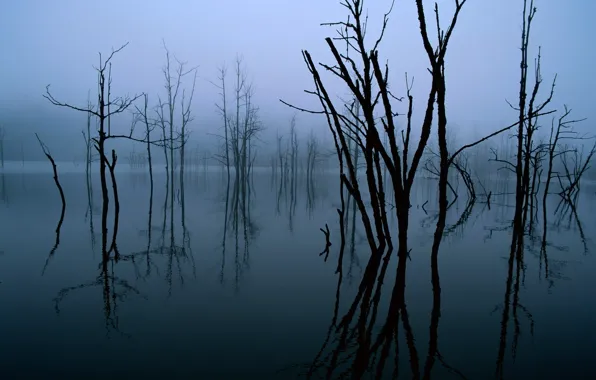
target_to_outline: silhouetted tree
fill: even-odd
[[[521,240],[525,230],[529,204],[532,153],[535,148],[533,137],[538,127],[537,121],[540,114],[550,102],[554,92],[556,76],[552,83],[549,96],[542,103],[538,102],[537,98],[542,81],[541,70],[541,59],[540,48],[536,59],[535,82],[529,100],[528,99],[528,55],[531,27],[536,11],[533,0],[523,0],[523,20],[521,38],[521,53],[520,72],[519,101],[517,107],[511,105],[519,114],[519,118],[516,131],[517,149],[515,164],[508,164],[514,168],[516,177],[515,213],[513,223],[514,238],[519,240],[511,244],[518,244],[519,256],[521,256]]]
[[[45,271],[48,265],[51,258],[52,258],[60,243],[60,234],[61,228],[64,218],[66,206],[66,202],[63,189],[59,180],[57,168],[55,161],[50,152],[49,148],[44,144],[40,138],[37,133],[35,135],[43,152],[52,165],[53,173],[53,178],[60,195],[62,205],[60,217],[55,231],[56,237],[54,245],[51,249],[43,269],[42,272],[42,276]]]
[[[111,117],[124,112],[142,95],[115,97],[111,97],[111,86],[112,82],[111,69],[111,59],[129,44],[127,43],[112,51],[106,60],[99,53],[99,65],[95,68],[98,75],[98,83],[97,106],[93,106],[81,107],[58,101],[49,91],[49,84],[46,88],[46,92],[43,96],[54,105],[84,112],[97,118],[98,122],[97,136],[92,138],[99,156],[100,168],[100,179],[102,195],[102,238],[107,238],[107,220],[109,200],[106,172],[108,168],[112,180],[115,181],[114,171],[117,160],[116,152],[112,150],[110,162],[106,153],[106,143],[111,139],[126,139],[138,142],[146,143],[146,138],[134,138],[134,121],[128,134],[111,133]],[[116,239],[118,213],[115,211],[115,225],[111,248],[107,250],[107,240],[102,240],[102,251],[105,256],[116,249],[115,243]],[[112,183],[115,205],[119,204],[117,198],[117,183]]]
[[[406,129],[402,136],[402,147],[398,144],[396,129],[395,97],[389,89],[389,67],[380,68],[378,48],[386,29],[389,13],[385,14],[380,35],[370,48],[365,41],[366,20],[363,16],[363,0],[346,0],[341,3],[350,11],[348,21],[327,24],[341,27],[338,39],[348,45],[348,54],[340,53],[333,39],[327,37],[326,41],[334,58],[333,65],[316,64],[308,51],[303,51],[304,60],[313,78],[316,90],[310,92],[319,99],[323,111],[313,111],[293,106],[299,110],[325,115],[333,135],[340,164],[341,186],[346,188],[358,206],[368,241],[378,263],[387,248],[387,255],[392,251],[393,243],[388,223],[384,187],[384,181],[390,181],[394,190],[394,209],[398,223],[398,256],[401,262],[408,257],[407,235],[409,220],[410,195],[419,164],[430,135],[436,102],[438,108],[438,127],[441,161],[441,187],[446,188],[447,162],[449,158],[444,137],[446,132],[445,83],[444,63],[448,44],[457,21],[457,17],[466,1],[458,2],[454,15],[447,31],[439,34],[438,46],[433,49],[428,36],[424,8],[421,0],[416,2],[423,44],[430,60],[432,79],[418,145],[409,161],[410,136],[412,131],[412,114],[408,111]],[[320,72],[320,68],[338,77],[348,88],[359,105],[360,114],[357,118],[351,111],[347,116],[341,111],[347,108],[346,104],[338,105],[328,92]],[[365,205],[357,174],[357,169],[348,144],[349,139],[355,142],[362,151],[366,175],[364,185],[370,198],[370,208]],[[413,101],[408,85],[408,103],[410,108]],[[445,191],[440,189],[442,205],[446,198]],[[386,167],[389,176],[384,179],[382,164]],[[387,148],[383,143],[382,134],[387,134]],[[338,210],[343,219],[343,200],[342,210]]]
[[[220,90],[221,104],[215,104],[222,117],[224,133],[223,137],[224,141],[223,146],[223,157],[218,157],[224,163],[226,170],[228,186],[229,188],[230,176],[230,140],[229,135],[231,131],[229,126],[230,122],[228,113],[227,102],[227,94],[226,81],[227,69],[225,65],[222,65],[219,69],[219,75],[218,79],[221,83],[220,85],[216,84],[214,85]]]
[[[176,59],[177,66],[173,71],[171,55],[164,41],[163,45],[166,56],[166,63],[162,70],[164,77],[164,84],[166,91],[166,100],[164,104],[160,99],[158,107],[158,117],[164,133],[167,125],[169,132],[167,144],[169,152],[169,179],[171,212],[170,219],[172,227],[174,219],[173,211],[174,197],[175,188],[174,183],[175,176],[174,172],[175,168],[174,150],[181,149],[181,170],[183,170],[183,157],[184,153],[183,148],[186,141],[186,128],[191,119],[191,114],[190,109],[195,88],[197,71],[195,67],[186,70],[186,63]],[[192,89],[188,98],[185,91],[182,87],[182,82],[185,76],[193,74],[193,82]],[[178,106],[181,108],[181,118],[179,121],[180,129],[179,136],[176,126],[175,113]],[[176,105],[180,94],[182,97],[180,105]],[[167,114],[163,115],[165,105]],[[181,171],[181,183],[183,184],[182,173]]]

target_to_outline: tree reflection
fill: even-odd
[[[446,370],[464,378],[460,371],[447,364],[439,349],[439,326],[441,314],[441,290],[438,260],[438,254],[445,231],[447,207],[440,207],[434,234],[431,256],[431,278],[433,299],[431,317],[429,328],[429,345],[425,360],[417,348],[406,302],[406,268],[409,260],[408,256],[398,256],[394,279],[388,276],[393,250],[388,250],[382,255],[371,255],[365,268],[355,297],[348,303],[349,307],[346,313],[340,316],[341,294],[343,275],[343,266],[338,267],[338,278],[333,317],[326,337],[321,348],[306,372],[308,378],[323,377],[328,379],[350,377],[359,379],[368,375],[378,379],[388,377],[395,378],[407,371],[406,377],[417,379],[430,379],[436,362],[440,362]],[[399,367],[400,343],[401,339],[405,340],[405,347],[410,369],[405,370]],[[394,280],[386,309],[386,313],[383,318],[382,296],[385,282]],[[352,213],[350,220],[350,242],[354,239],[354,218]],[[464,223],[470,213],[469,207],[463,212],[460,224]],[[344,211],[338,210],[341,216]],[[353,246],[353,241],[350,245],[350,251]],[[342,234],[342,242],[346,237]],[[350,263],[348,269],[354,264]]]
[[[254,197],[252,179],[252,174],[244,179],[247,181],[243,184],[234,181],[230,194],[230,186],[226,184],[225,199],[225,212],[222,245],[222,254],[219,278],[221,284],[225,283],[226,251],[226,242],[229,227],[233,236],[234,242],[234,289],[238,292],[241,277],[244,271],[250,268],[250,249],[253,242],[259,235],[259,227],[252,217],[251,213],[253,197]],[[240,251],[240,239],[242,239],[242,255]]]

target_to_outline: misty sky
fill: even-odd
[[[237,53],[242,55],[248,73],[256,88],[255,98],[270,136],[279,128],[286,128],[292,111],[278,102],[279,98],[304,106],[317,105],[303,90],[312,88],[312,81],[302,59],[301,49],[308,49],[316,60],[330,62],[330,55],[323,39],[335,33],[334,28],[319,26],[323,22],[344,20],[346,12],[337,0],[274,0],[148,1],[15,0],[4,2],[0,14],[0,123],[20,131],[42,131],[47,137],[57,127],[79,138],[85,118],[75,112],[52,107],[42,96],[48,83],[57,99],[85,105],[88,89],[95,89],[96,77],[92,66],[98,62],[98,51],[108,55],[111,48],[130,43],[113,61],[114,93],[118,95],[148,92],[151,104],[163,90],[162,67],[165,59],[162,39],[179,59],[200,67],[195,106],[194,138],[200,138],[219,127],[216,111],[217,91],[210,82],[216,80],[218,66],[225,62],[231,67]],[[457,137],[466,141],[486,131],[497,129],[516,120],[505,99],[516,101],[519,78],[519,55],[522,0],[469,0],[462,13],[447,55],[448,122],[458,127]],[[532,31],[532,47],[542,46],[544,86],[546,91],[555,72],[559,75],[553,107],[569,104],[577,117],[589,117],[582,127],[589,131],[596,117],[592,101],[596,80],[591,72],[596,56],[593,48],[595,0],[535,0],[538,11]],[[427,59],[423,50],[413,0],[397,0],[380,54],[390,64],[393,91],[402,96],[404,91],[404,71],[415,77],[414,93],[417,104],[423,105],[428,89]],[[367,0],[365,5],[369,11],[371,37],[375,37],[383,14],[390,6],[391,0]],[[304,130],[316,129],[327,135],[323,120],[299,114],[299,126]],[[453,7],[453,0],[438,0],[444,25],[449,21]],[[426,1],[428,18],[433,22],[432,1]],[[335,94],[346,95],[344,88],[333,87]]]

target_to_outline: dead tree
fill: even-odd
[[[542,153],[536,153],[544,149],[540,144],[536,144],[534,138],[539,127],[538,120],[542,112],[552,99],[556,81],[556,74],[553,80],[549,94],[542,103],[537,99],[542,82],[541,69],[541,53],[539,48],[537,57],[535,61],[534,84],[528,99],[529,84],[528,79],[528,55],[531,27],[536,11],[533,0],[523,0],[523,6],[522,19],[520,75],[518,105],[514,106],[510,103],[511,108],[518,112],[518,122],[516,128],[516,154],[515,161],[501,160],[506,165],[515,173],[515,210],[512,224],[513,230],[508,263],[508,278],[506,284],[499,349],[496,373],[497,377],[503,378],[504,351],[506,347],[509,310],[512,306],[515,323],[519,326],[516,313],[519,302],[518,292],[520,275],[524,270],[523,260],[524,242],[524,237],[526,233],[528,212],[533,213],[530,207],[533,197],[530,196],[534,190],[531,181],[532,177],[537,178],[530,172],[539,170],[539,166],[536,161],[541,158]],[[518,329],[515,330],[513,346],[517,344]],[[516,280],[514,285],[512,280],[515,263]],[[514,301],[509,301],[513,285]],[[547,226],[545,217],[542,225]]]
[[[89,114],[97,118],[98,122],[98,136],[92,138],[99,156],[100,170],[99,170],[103,204],[102,213],[102,251],[104,255],[108,255],[112,251],[107,249],[107,222],[109,199],[109,194],[107,184],[106,169],[110,168],[110,174],[116,164],[114,151],[111,165],[106,154],[106,143],[112,139],[127,139],[131,141],[146,143],[146,138],[137,138],[133,136],[134,130],[132,126],[128,134],[112,133],[111,124],[111,117],[125,112],[141,95],[117,97],[111,97],[111,90],[112,79],[111,74],[111,61],[113,57],[128,45],[128,42],[117,49],[113,50],[105,61],[100,52],[99,57],[99,66],[95,68],[98,75],[98,98],[96,107],[81,107],[58,101],[49,91],[49,84],[46,88],[46,92],[43,96],[47,99],[54,105],[71,109]],[[116,190],[115,184],[113,184],[114,190]],[[162,141],[157,141],[153,143],[159,143]],[[115,219],[119,216],[115,214]],[[115,248],[114,243],[111,247]],[[115,235],[112,240],[115,241]]]
[[[368,299],[374,289],[365,286],[369,277],[374,275],[384,256],[387,263],[393,249],[393,239],[388,222],[384,181],[390,181],[393,188],[393,202],[398,224],[398,265],[404,268],[409,254],[407,234],[409,221],[410,197],[419,164],[430,136],[436,102],[441,103],[439,111],[440,134],[444,135],[446,123],[444,104],[444,62],[448,44],[457,21],[457,17],[465,1],[457,3],[456,11],[447,32],[441,37],[437,49],[433,48],[429,41],[422,1],[416,1],[423,43],[429,54],[432,66],[432,78],[418,144],[414,149],[410,161],[409,147],[412,130],[412,115],[409,111],[401,147],[397,140],[396,126],[397,114],[394,110],[396,98],[389,89],[389,67],[380,65],[378,48],[384,34],[388,20],[389,12],[384,16],[383,25],[379,36],[370,48],[365,41],[366,22],[362,0],[346,0],[341,3],[350,11],[348,21],[326,24],[340,27],[338,40],[349,45],[348,54],[340,53],[333,38],[325,39],[334,58],[333,64],[316,64],[308,51],[303,51],[304,60],[312,76],[315,87],[314,91],[308,91],[319,99],[322,110],[307,110],[293,106],[297,109],[325,116],[334,139],[339,164],[341,186],[347,190],[358,207],[373,259],[365,272],[359,296]],[[360,114],[357,118],[345,104],[338,105],[328,91],[321,73],[321,69],[336,76],[347,86],[359,105]],[[358,180],[357,169],[348,144],[350,138],[362,152],[362,158],[366,175],[364,183]],[[341,273],[343,253],[340,248],[337,271]],[[343,217],[344,202],[342,191],[342,209],[338,210],[341,224]],[[408,90],[408,109],[413,104],[414,98]],[[365,204],[362,185],[371,201]],[[445,145],[441,149],[442,158],[447,154]],[[350,118],[342,112],[347,108]],[[389,175],[384,177],[384,167]]]
[[[181,157],[183,162],[183,147],[185,143],[185,130],[187,125],[190,120],[190,108],[195,87],[196,79],[196,67],[186,70],[186,63],[176,59],[177,65],[176,69],[172,72],[172,62],[169,50],[163,41],[163,45],[166,56],[166,62],[162,71],[164,76],[166,93],[166,100],[165,104],[160,103],[158,107],[158,111],[162,127],[165,131],[166,124],[169,129],[168,141],[169,159],[169,185],[171,189],[170,196],[170,204],[174,205],[174,180],[175,176],[174,172],[175,168],[174,151],[178,146],[181,150]],[[182,117],[180,121],[181,130],[179,138],[175,134],[175,113],[177,105],[177,100],[181,90],[182,88],[182,101],[180,105],[182,112]],[[194,74],[192,90],[187,104],[185,104],[185,91],[182,87],[183,78],[190,74]],[[163,106],[167,106],[167,114],[164,119]],[[173,212],[170,219],[173,225]],[[183,164],[181,161],[181,170],[183,170]],[[173,207],[169,210],[173,211]]]
[[[314,190],[314,175],[316,168],[316,164],[320,159],[319,144],[317,139],[314,134],[314,130],[311,130],[308,137],[307,142],[307,157],[306,170],[307,188],[309,196]]]
[[[194,118],[191,113],[191,109],[196,85],[197,69],[193,69],[194,72],[192,86],[189,95],[184,88],[182,92],[181,105],[181,119],[180,123],[181,127],[180,142],[180,174],[181,188],[183,188],[185,153],[185,148],[190,136],[190,132],[188,128],[189,123],[192,122]],[[182,69],[182,64],[180,64]]]
[[[574,132],[571,130],[572,124],[577,121],[567,119],[571,112],[572,111],[565,106],[565,112],[560,116],[556,128],[555,125],[555,118],[552,119],[549,141],[548,152],[548,159],[547,174],[545,180],[545,187],[542,202],[543,210],[543,214],[546,215],[546,200],[549,192],[551,181],[553,177],[554,160],[558,156],[566,153],[566,151],[562,151],[557,152],[557,148],[559,144],[559,140],[568,134]]]
[[[545,185],[545,191],[543,197],[543,209],[546,210],[546,198],[549,193],[550,183],[553,177],[556,176],[560,185],[559,195],[566,201],[572,203],[579,192],[579,186],[582,175],[589,169],[589,165],[593,155],[596,153],[596,143],[591,149],[584,160],[582,152],[578,152],[577,147],[569,147],[568,144],[562,144],[559,142],[571,140],[577,141],[591,138],[586,136],[580,136],[573,128],[575,124],[586,119],[569,119],[572,110],[565,106],[565,112],[559,118],[555,128],[555,120],[553,117],[548,147],[548,170]],[[559,158],[564,172],[563,176],[558,172],[554,171],[554,158]],[[573,162],[573,169],[570,170],[569,161]],[[564,184],[562,178],[565,178],[566,185]]]
[[[156,125],[156,122],[148,118],[148,95],[144,93],[143,100],[143,110],[137,106],[135,106],[137,113],[145,126],[145,133],[147,156],[147,161],[149,169],[150,183],[150,199],[154,198],[153,197],[153,189],[154,185],[153,176],[152,157],[151,148],[151,133],[154,129]]]
[[[242,68],[242,57],[237,56],[235,64],[235,75],[236,79],[234,91],[235,93],[235,117],[230,125],[231,129],[231,139],[236,179],[236,183],[240,184],[241,164],[241,127],[242,123],[241,116],[241,109],[244,101],[243,96],[246,92],[246,88],[247,84],[246,79],[246,75]]]
[[[528,53],[531,27],[536,11],[533,0],[528,1],[524,0],[522,33],[521,34],[521,50],[519,102],[517,107],[511,105],[519,114],[517,129],[517,150],[515,167],[516,181],[516,194],[515,211],[513,223],[514,237],[521,239],[519,233],[523,235],[529,207],[527,196],[530,192],[531,162],[534,134],[538,128],[538,116],[551,101],[554,91],[556,80],[556,76],[552,83],[549,96],[540,104],[537,98],[542,81],[541,70],[541,59],[540,48],[535,63],[535,82],[529,100],[528,99]],[[516,244],[521,247],[520,240]]]
[[[475,189],[474,182],[471,176],[471,168],[469,167],[468,156],[462,153],[457,159],[453,161],[453,165],[462,178],[468,192],[468,201],[473,203],[476,199],[476,193]]]
[[[164,155],[165,168],[166,174],[166,184],[169,189],[170,182],[169,178],[170,176],[170,168],[169,170],[170,161],[168,155],[168,145],[167,143],[168,139],[167,134],[167,128],[166,126],[167,122],[164,108],[166,104],[158,96],[158,104],[155,108],[156,117],[157,123],[161,130],[161,135],[164,142],[162,146]]]
[[[277,148],[277,160],[279,167],[280,181],[284,181],[284,157],[282,147],[283,140],[283,136],[281,135],[280,134],[278,129],[276,136]]]
[[[247,190],[251,171],[256,155],[253,149],[255,140],[263,127],[259,119],[259,108],[253,103],[254,87],[247,80],[242,58],[238,56],[235,63],[235,79],[233,105],[235,113],[231,116],[227,105],[226,84],[225,80],[227,72],[225,67],[220,68],[219,84],[214,85],[221,90],[222,104],[216,105],[224,121],[224,135],[219,137],[224,139],[222,154],[217,157],[226,167],[229,183],[230,175],[230,167],[233,163],[235,170],[235,182],[241,186],[240,190],[243,192]]]
[[[35,135],[39,143],[42,150],[50,162],[52,166],[53,172],[53,178],[57,188],[58,188],[61,199],[62,205],[60,217],[55,231],[56,235],[55,241],[53,246],[49,253],[43,268],[42,271],[42,276],[47,268],[50,261],[54,255],[60,243],[60,236],[61,228],[65,215],[66,203],[64,194],[63,189],[59,181],[56,163],[52,156],[48,147],[44,144],[36,132]]]
[[[57,236],[59,236],[60,230],[64,219],[66,204],[64,192],[58,177],[57,166],[52,156],[48,147],[44,144],[40,138],[37,133],[35,135],[38,141],[43,152],[50,162],[52,166],[53,172],[53,178],[60,195],[62,205],[60,218],[56,230]],[[57,239],[59,242],[59,237]]]
[[[483,195],[484,196],[486,205],[487,205],[489,210],[490,210],[491,205],[491,201],[492,191],[487,191],[487,190],[479,177],[477,177],[478,184],[479,184],[483,192],[482,196]]]
[[[596,152],[596,143],[595,143],[584,158],[583,150],[574,149],[569,153],[560,155],[562,166],[563,164],[565,183],[562,179],[562,175],[558,174],[557,177],[561,186],[561,190],[559,195],[569,203],[575,203],[575,200],[580,189],[580,181],[584,173],[589,169],[589,165],[593,156]],[[570,165],[574,165],[571,168]]]
[[[290,190],[293,196],[295,195],[297,179],[297,168],[298,164],[297,160],[298,152],[298,139],[296,131],[296,117],[297,116],[293,115],[290,121],[289,138],[290,138],[289,142],[290,168]]]
[[[171,231],[173,231],[174,217],[173,209],[175,195],[175,162],[174,151],[180,148],[180,185],[183,186],[184,155],[184,146],[188,140],[187,125],[192,120],[190,109],[195,88],[197,67],[186,69],[186,63],[174,58],[177,64],[175,69],[172,68],[172,58],[164,40],[163,47],[165,51],[166,59],[162,72],[164,76],[164,86],[166,90],[166,99],[164,103],[160,98],[156,109],[157,117],[157,123],[161,126],[164,143],[164,154],[166,158],[166,169],[168,172],[168,185],[170,208],[170,217]],[[191,91],[187,98],[186,90],[183,87],[183,79],[189,74],[193,74],[193,82]],[[180,120],[176,120],[176,110],[178,106],[181,109],[181,116]],[[179,105],[178,104],[178,96],[183,96]],[[180,126],[180,131],[176,126],[177,121]]]
[[[222,159],[226,168],[227,180],[228,184],[230,181],[230,150],[229,131],[230,133],[229,124],[229,118],[227,105],[226,88],[226,81],[227,69],[225,65],[222,65],[219,69],[219,75],[218,79],[221,84],[220,85],[214,84],[220,91],[221,100],[221,104],[215,104],[222,117],[223,121],[223,125],[224,133],[223,137],[224,141],[223,146],[223,155]]]
[[[445,83],[445,57],[447,50],[448,43],[452,34],[458,18],[459,13],[467,0],[455,0],[455,11],[450,24],[446,30],[443,30],[440,24],[438,4],[435,2],[435,8],[437,35],[437,46],[433,47],[429,35],[428,28],[426,23],[425,12],[422,0],[416,0],[419,23],[424,48],[428,57],[430,65],[430,71],[432,75],[432,88],[435,90],[437,111],[437,135],[438,139],[440,163],[439,169],[439,218],[437,222],[437,226],[435,238],[435,243],[440,239],[437,234],[442,234],[445,224],[446,211],[448,207],[447,195],[449,167],[453,160],[450,160],[447,143],[446,87]],[[426,112],[433,112],[430,102]],[[433,252],[433,263],[436,259],[436,253]]]
[[[242,173],[241,177],[243,186],[250,188],[249,183],[252,164],[253,164],[256,157],[253,152],[254,141],[263,128],[259,118],[259,108],[255,106],[253,102],[254,90],[253,85],[249,83],[244,94],[245,104],[245,114],[243,122],[243,129],[241,135],[241,173]]]
[[[106,166],[108,167],[111,179],[114,198],[114,219],[112,239],[110,250],[114,252],[117,259],[118,255],[118,252],[116,244],[116,239],[118,231],[119,223],[120,202],[119,202],[117,182],[115,176],[115,168],[117,161],[117,157],[116,153],[114,149],[112,149],[111,154],[111,163],[106,156],[102,156],[102,158],[105,162]]]
[[[85,153],[86,159],[85,158],[86,164],[86,175],[88,179],[90,177],[93,158],[93,143],[91,135],[91,123],[94,115],[90,113],[87,113],[87,117],[86,130],[83,130],[82,133],[84,138],[86,151]],[[93,111],[94,107],[90,99],[90,94],[88,94],[87,108]]]

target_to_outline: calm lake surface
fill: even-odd
[[[84,167],[59,162],[60,178],[68,202],[57,248],[53,251],[61,205],[48,162],[7,165],[0,178],[0,378],[101,378],[292,379],[306,373],[323,345],[334,313],[338,277],[335,273],[340,237],[337,209],[340,205],[337,175],[318,173],[313,192],[308,192],[304,178],[299,178],[295,193],[279,185],[268,169],[256,171],[247,207],[235,212],[231,198],[226,212],[226,185],[220,169],[186,175],[183,203],[178,188],[175,192],[172,227],[169,205],[165,214],[166,182],[163,166],[155,175],[152,213],[149,217],[149,177],[143,169],[133,170],[123,163],[117,170],[121,206],[117,244],[121,257],[102,267],[101,240],[101,196],[97,169],[92,175],[93,196],[90,208]],[[505,379],[592,378],[592,359],[596,336],[596,262],[593,236],[596,226],[594,186],[584,183],[577,205],[577,213],[556,211],[559,196],[549,196],[547,260],[540,253],[542,222],[540,211],[536,239],[527,238],[521,275],[514,275],[511,296],[507,297],[512,200],[506,196],[494,197],[490,209],[478,201],[463,220],[465,195],[449,210],[447,231],[439,255],[441,301],[437,343],[439,355],[432,369],[432,378],[494,379],[500,362]],[[430,267],[430,251],[435,225],[436,181],[420,180],[412,200],[409,244],[412,249],[407,269],[406,301],[411,331],[399,327],[396,339],[399,349],[392,348],[388,361],[388,379],[397,365],[400,378],[412,379],[412,352],[416,352],[422,372],[429,344],[433,298]],[[339,311],[341,318],[353,301],[370,253],[364,234],[358,230],[358,215],[355,228],[349,219]],[[376,334],[387,317],[396,264],[389,267],[379,307]],[[326,243],[320,228],[329,224],[332,246],[327,263],[319,255]],[[490,184],[493,193],[506,192],[502,184]],[[108,226],[111,240],[112,214],[111,209]]]

